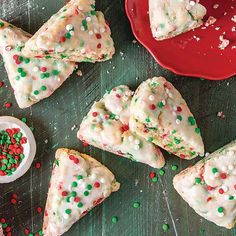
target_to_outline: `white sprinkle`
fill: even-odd
[[[215,177],[219,177],[220,176],[219,172],[216,172],[215,175]]]
[[[177,106],[174,105],[173,107],[174,111],[177,111]]]
[[[166,103],[165,100],[162,100],[163,105],[167,104]]]
[[[33,69],[34,72],[38,72],[39,70],[39,69],[36,65]]]
[[[75,197],[74,199],[74,197],[70,197],[70,202],[74,202]]]
[[[153,101],[155,99],[153,95],[150,95],[149,98],[150,101]]]
[[[136,139],[134,143],[138,145],[140,144],[140,140]]]
[[[97,177],[95,173],[93,173],[90,177],[91,180],[95,180]]]
[[[210,154],[211,153],[207,152],[205,153],[205,157],[209,156]]]
[[[105,32],[105,28],[100,28],[100,33],[104,33]]]
[[[138,145],[134,145],[134,149],[137,150],[141,149],[140,148],[140,146]]]
[[[236,23],[236,15],[234,15],[231,19],[232,21]]]
[[[221,217],[225,216],[224,215],[223,211],[222,213],[219,213],[218,211],[218,216]]]
[[[69,217],[69,215],[65,213],[63,213],[63,217],[64,219],[68,219]]]
[[[78,6],[78,9],[82,11],[83,9],[83,7],[82,6]]]
[[[74,36],[74,31],[70,31],[70,35],[73,36]]]
[[[86,51],[85,48],[83,48],[80,50],[83,55]]]
[[[177,116],[176,112],[174,111],[172,112],[173,116]]]
[[[193,1],[191,1],[189,2],[190,6],[194,6],[195,4],[195,2]]]
[[[128,139],[131,143],[134,139],[134,138],[132,135],[128,137]]]
[[[116,115],[115,118],[117,120],[119,120],[120,116],[118,115]]]
[[[213,7],[215,9],[217,9],[219,6],[219,4],[214,4]]]
[[[122,112],[123,108],[121,107],[117,107],[117,112],[120,112],[118,113]]]
[[[227,194],[225,194],[224,197],[225,200],[229,200],[229,195]]]
[[[91,17],[87,17],[86,20],[87,22],[91,22]]]
[[[93,31],[91,29],[89,32],[89,35],[93,35]]]
[[[176,124],[179,125],[180,124],[180,120],[178,119],[176,119]]]
[[[103,178],[101,178],[100,181],[101,183],[105,183],[105,179]]]
[[[81,26],[81,31],[85,31],[85,30],[84,26]]]
[[[68,24],[67,26],[66,24],[66,30],[69,31],[73,30],[73,28],[74,28],[72,24]]]

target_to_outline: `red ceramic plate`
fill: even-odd
[[[159,64],[177,74],[188,76],[198,77],[213,80],[220,80],[228,78],[236,74],[236,29],[236,23],[231,19],[236,13],[236,0],[201,0],[201,2],[207,9],[207,13],[206,20],[210,16],[214,16],[217,20],[214,24],[204,29],[201,27],[192,31],[185,33],[174,38],[162,41],[156,41],[152,36],[148,13],[148,0],[126,0],[126,12],[131,24],[132,30],[135,36],[140,43],[149,50],[149,51]],[[225,32],[225,38],[230,40],[230,45],[223,50],[218,49],[220,42],[219,37]],[[218,8],[212,7],[216,4],[220,4]]]

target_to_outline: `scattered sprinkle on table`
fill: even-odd
[[[41,164],[42,163],[39,162],[35,163],[35,167],[36,169],[40,169],[41,168]]]
[[[4,108],[10,108],[12,105],[12,103],[8,102],[6,102],[4,106],[6,107]]]
[[[116,224],[118,221],[118,217],[117,216],[113,216],[111,220],[112,220],[112,223]]]
[[[133,208],[139,208],[140,207],[140,203],[138,202],[134,202],[133,204]]]
[[[176,171],[178,168],[178,166],[176,165],[171,165],[171,169],[174,171]]]
[[[153,179],[152,177],[152,182],[157,182],[158,181],[158,177],[156,175]]]
[[[168,231],[169,227],[169,225],[168,224],[164,224],[163,223],[162,228],[164,232]]]
[[[159,173],[162,177],[165,173],[166,172],[162,169],[161,170],[160,168]]]

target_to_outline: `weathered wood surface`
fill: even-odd
[[[2,61],[0,67],[0,81],[4,81],[5,85],[0,91],[0,115],[13,115],[19,118],[26,117],[29,125],[35,128],[34,132],[37,142],[37,154],[34,162],[40,162],[42,167],[38,170],[33,166],[24,176],[13,183],[0,185],[0,218],[5,217],[13,225],[13,235],[24,235],[24,228],[29,228],[33,233],[41,228],[43,215],[37,213],[36,208],[45,205],[47,191],[55,150],[60,147],[74,148],[92,155],[112,170],[121,184],[121,190],[114,194],[101,205],[97,207],[72,228],[66,235],[95,236],[141,236],[162,235],[195,236],[201,235],[210,236],[223,236],[236,235],[236,230],[226,230],[202,219],[179,197],[173,188],[172,181],[174,174],[195,161],[183,161],[164,152],[167,160],[166,173],[157,183],[152,183],[148,177],[149,172],[154,170],[146,166],[130,161],[92,147],[83,147],[76,137],[76,130],[71,129],[74,125],[78,126],[93,102],[101,97],[107,89],[120,84],[126,84],[135,89],[141,81],[155,75],[164,75],[180,90],[196,117],[201,128],[207,151],[211,152],[235,138],[236,134],[236,82],[235,77],[229,80],[216,82],[177,76],[161,68],[144,48],[137,43],[132,42],[134,38],[124,11],[124,0],[97,0],[97,8],[102,10],[110,23],[117,51],[112,61],[93,65],[85,63],[80,65],[83,75],[81,78],[74,74],[53,96],[26,110],[20,110],[17,106],[4,69]],[[55,12],[64,4],[64,0],[0,0],[0,17],[28,31],[33,33]],[[17,193],[19,201],[17,205],[11,205],[10,200],[12,193]],[[163,233],[162,223],[169,223],[170,229],[167,233]],[[13,108],[7,109],[2,105],[7,101],[13,102]],[[112,215],[117,215],[119,219],[118,224],[111,224]],[[141,205],[140,209],[135,209],[131,206],[134,201],[139,201]],[[218,111],[224,111],[226,118],[222,119],[216,116]],[[173,163],[179,166],[178,171],[173,171],[169,168]]]

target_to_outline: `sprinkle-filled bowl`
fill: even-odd
[[[26,173],[30,167],[32,163],[36,153],[36,144],[35,139],[32,132],[28,126],[24,123],[18,119],[13,117],[7,116],[2,116],[0,119],[0,183],[8,183],[14,181]]]

